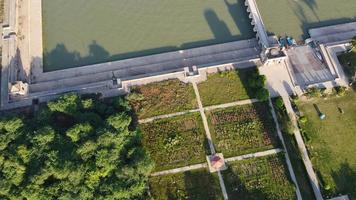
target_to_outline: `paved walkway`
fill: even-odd
[[[320,189],[317,177],[313,169],[311,161],[308,155],[308,153],[302,137],[300,131],[298,127],[297,120],[295,113],[293,109],[290,101],[289,96],[285,95],[282,96],[287,112],[291,118],[294,128],[294,135],[296,139],[298,146],[299,149],[301,153],[302,159],[306,168],[315,196],[317,200],[323,200],[323,198]]]
[[[144,123],[148,123],[156,120],[168,118],[184,115],[190,113],[199,112],[199,109],[195,109],[187,111],[173,113],[169,114],[162,115],[156,116],[149,118],[139,120],[140,125],[141,124]]]
[[[254,153],[247,154],[239,156],[227,158],[224,160],[227,162],[239,161],[244,159],[253,158],[262,157],[270,155],[276,154],[283,151],[282,149],[276,148],[278,149],[273,149],[265,151]]]
[[[238,161],[245,159],[261,157],[277,154],[283,151],[283,149],[278,148],[276,149],[272,149],[260,152],[247,154],[244,155],[227,158],[225,158],[226,163],[227,162],[231,162]],[[151,176],[159,176],[163,175],[180,173],[188,171],[202,168],[206,168],[208,167],[206,163],[199,163],[201,164],[197,164],[183,167],[167,170],[156,172],[151,174]]]
[[[211,135],[208,124],[207,118],[205,114],[203,106],[201,100],[198,88],[196,82],[193,82],[193,86],[196,97],[198,103],[199,111],[201,115],[205,131],[207,139],[208,139],[209,146],[211,151],[211,154],[215,154],[216,153],[212,140]]]
[[[231,107],[238,106],[255,103],[259,101],[257,99],[249,99],[245,100],[237,101],[234,102],[223,104],[216,105],[205,107],[202,108],[206,111],[209,111],[222,108],[227,108]],[[156,120],[174,117],[184,115],[189,113],[200,112],[200,109],[194,109],[186,111],[185,111],[168,114],[156,116],[139,120],[139,123],[148,123],[153,121]]]
[[[193,170],[203,168],[207,168],[207,164],[205,163],[200,163],[202,164],[197,164],[183,167],[179,168],[172,169],[168,170],[160,171],[161,172],[152,173],[151,176],[159,176],[163,175],[172,174],[180,173]]]
[[[283,136],[278,122],[275,110],[272,103],[271,99],[269,99],[269,104],[271,108],[271,110],[272,116],[276,125],[277,131],[278,136],[282,143],[283,147],[284,150],[285,148],[285,157],[289,173],[290,173],[290,176],[296,187],[296,192],[297,198],[298,200],[302,200],[302,198],[298,183],[292,166],[289,155],[288,154]]]

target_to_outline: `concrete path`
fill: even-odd
[[[296,139],[298,146],[299,150],[301,153],[302,159],[306,168],[314,193],[315,196],[317,200],[323,200],[323,198],[320,189],[317,177],[312,166],[311,160],[310,159],[304,142],[299,129],[297,121],[297,118],[293,109],[289,97],[290,96],[284,95],[282,97],[288,114],[291,118],[294,128],[294,135]]]
[[[276,154],[283,151],[282,149],[276,148],[278,149],[273,149],[261,152],[247,154],[239,156],[227,158],[224,160],[227,162],[239,161],[244,159],[253,158],[262,157],[270,155]]]
[[[200,163],[202,164],[197,164],[183,167],[179,168],[172,169],[168,170],[160,171],[161,172],[152,173],[151,176],[159,176],[163,175],[172,174],[180,173],[193,170],[203,168],[207,168],[207,164],[205,163]]]
[[[224,200],[228,200],[228,196],[224,182],[222,175],[220,171],[218,171],[218,175],[221,188],[224,199]]]
[[[271,99],[269,99],[269,104],[271,108],[271,111],[274,121],[275,122],[278,136],[280,139],[285,150],[285,157],[289,173],[290,173],[290,176],[296,187],[296,192],[297,198],[298,200],[302,200],[302,198],[298,183],[292,166],[289,155],[288,154],[283,136],[278,122],[275,110],[272,103]]]
[[[224,104],[215,105],[202,108],[206,111],[209,111],[222,108],[227,108],[231,107],[238,106],[255,103],[259,101],[257,99],[249,99],[245,100],[237,101],[233,102]],[[139,123],[148,123],[153,121],[156,120],[174,117],[184,115],[189,113],[200,112],[200,110],[198,109],[193,109],[191,110],[185,111],[168,114],[156,116],[139,120]]]
[[[140,120],[139,121],[140,124],[144,123],[148,123],[153,121],[156,120],[168,118],[184,115],[190,113],[199,112],[199,109],[195,109],[187,111],[173,113],[164,115],[155,116],[153,117]]]
[[[207,118],[205,114],[203,106],[201,100],[197,85],[197,83],[195,82],[193,82],[193,86],[196,97],[198,103],[199,111],[201,115],[205,131],[207,139],[208,139],[209,146],[211,151],[211,154],[215,154],[216,153],[212,140],[211,135],[208,124]]]
[[[205,111],[208,111],[216,109],[225,108],[231,107],[244,105],[249,104],[251,104],[259,101],[256,99],[246,99],[248,100],[235,101],[235,102],[223,104],[210,106],[204,108]]]

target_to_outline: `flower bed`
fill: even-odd
[[[197,104],[193,88],[191,84],[187,84],[182,82],[177,79],[174,79],[151,84],[145,85],[138,87],[133,87],[132,92],[129,96],[128,94],[128,99],[135,111],[139,118],[146,118],[154,116],[173,113],[192,109],[197,107]]]
[[[264,150],[278,146],[278,142],[274,123],[267,104],[265,103],[255,103],[255,104],[225,109],[221,109],[208,113],[213,140],[218,152],[222,152],[227,157],[239,155]]]
[[[155,171],[157,171],[174,168],[185,166],[192,164],[201,163],[205,161],[206,152],[204,129],[201,120],[200,115],[196,113],[157,121],[150,123],[140,125],[140,129],[142,130],[143,142],[144,147],[149,153],[151,157],[155,161],[156,165]]]
[[[282,154],[271,156],[235,162],[229,165],[229,169],[223,172],[223,175],[228,194],[231,200],[235,197],[239,197],[239,199],[262,199],[289,200],[296,199],[294,186],[290,179]]]

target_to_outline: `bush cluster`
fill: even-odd
[[[48,107],[44,108],[34,116],[25,118],[18,115],[0,119],[0,199],[25,199],[29,200],[52,199],[140,199],[147,191],[147,178],[153,166],[140,144],[140,137],[138,132],[131,128],[131,118],[129,114],[129,107],[124,99],[116,98],[106,102],[97,98],[83,98],[74,94],[67,94],[52,102],[48,103]]]

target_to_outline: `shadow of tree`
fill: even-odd
[[[356,198],[356,170],[350,166],[350,165],[346,159],[343,163],[341,163],[340,167],[337,171],[333,171],[332,173],[332,177],[336,185],[336,191],[337,193],[333,195],[341,195],[339,194],[345,195],[347,194],[352,199]]]
[[[184,173],[184,179],[185,187],[188,197],[187,199],[196,200],[211,200],[222,199],[222,196],[219,184],[217,177],[215,177],[211,174],[205,170],[200,170],[202,171],[189,171]]]
[[[223,175],[225,182],[226,187],[229,198],[229,199],[234,200],[242,199],[247,200],[253,200],[270,199],[268,198],[270,195],[258,188],[257,185],[254,186],[249,186],[250,188],[247,187],[245,182],[241,179],[239,172],[235,171],[230,167],[227,170],[223,171]],[[256,178],[256,185],[259,182]],[[256,188],[251,188],[254,187]]]

